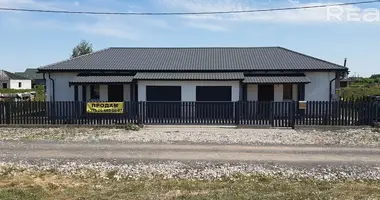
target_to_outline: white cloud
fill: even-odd
[[[0,0],[0,6],[3,7],[11,7],[23,5],[31,5],[36,4],[36,2],[32,0]]]
[[[328,8],[314,8],[310,9],[288,10],[272,12],[260,12],[248,13],[230,14],[208,15],[189,15],[181,16],[185,19],[190,20],[195,20],[207,22],[217,21],[221,21],[225,22],[226,26],[231,25],[226,22],[247,22],[286,23],[326,23],[337,22],[328,18]],[[300,1],[294,0],[289,0],[285,3],[271,3],[271,8],[266,5],[253,4],[253,1],[243,0],[211,0],[207,1],[203,0],[157,0],[163,5],[176,11],[191,12],[237,11],[238,10],[251,10],[272,8],[291,7],[318,6],[327,3],[300,3]],[[345,16],[354,11],[363,17],[363,13],[360,13],[359,7],[352,5],[342,6],[344,11],[342,19],[347,19]],[[329,4],[335,4],[339,2],[331,2]]]
[[[119,38],[133,40],[137,40],[147,26],[153,26],[159,28],[170,28],[166,21],[150,17],[108,16],[83,15],[79,16],[67,15],[63,18],[55,17],[44,17],[47,16],[53,16],[48,14],[34,13],[8,12],[0,12],[1,17],[0,21],[6,21],[8,25],[20,26],[20,24],[26,24],[48,29],[57,29],[69,31],[75,31],[86,34],[114,38]],[[108,0],[106,5],[103,0],[89,0],[84,4],[77,1],[48,1],[26,0],[0,0],[0,6],[2,7],[51,9],[62,10],[87,10],[94,11],[115,12],[121,9],[124,11],[138,11],[141,7],[132,5],[125,3],[121,4],[118,0]]]
[[[136,30],[131,27],[123,25],[124,24],[120,23],[116,20],[112,20],[112,18],[103,18],[105,19],[100,19],[98,20],[94,23],[83,23],[83,22],[75,24],[75,29],[84,33],[100,36],[116,38],[134,40],[140,39],[139,38]]]

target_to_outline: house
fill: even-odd
[[[31,80],[22,76],[9,72],[4,70],[0,70],[0,88],[5,89],[7,88],[12,89],[31,89]]]
[[[46,79],[47,101],[107,101],[111,102],[130,101],[224,101],[283,101],[287,100],[326,101],[335,98],[335,92],[340,86],[340,78],[345,76],[348,70],[345,66],[339,65],[281,47],[243,47],[239,48],[229,47],[219,47],[215,48],[109,48],[86,55],[44,66],[38,69]]]
[[[351,78],[345,78],[341,80],[340,81],[340,88],[343,88],[350,87],[353,81]]]
[[[45,81],[46,81],[43,76],[43,74],[39,73],[37,68],[28,68],[23,72],[16,72],[15,74],[19,75],[32,80],[32,88],[35,88],[36,85],[44,85],[45,87]]]

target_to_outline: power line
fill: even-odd
[[[249,13],[262,12],[280,11],[289,10],[311,9],[316,8],[323,8],[337,6],[356,5],[360,4],[364,4],[375,3],[380,2],[380,0],[372,0],[368,1],[350,2],[344,3],[330,4],[316,5],[312,6],[290,7],[277,8],[267,9],[259,9],[247,10],[225,11],[221,11],[199,12],[107,12],[85,11],[79,11],[57,10],[48,10],[34,9],[14,8],[10,8],[0,7],[0,11],[5,11],[28,12],[50,13],[69,14],[76,14],[99,15],[204,15],[227,14]]]

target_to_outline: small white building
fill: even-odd
[[[7,89],[5,88],[14,89],[32,89],[32,81],[29,79],[19,75],[3,70],[0,70],[0,89]]]
[[[188,102],[221,101],[225,102],[246,101],[282,101],[286,100],[305,101],[327,101],[334,97],[336,89],[339,89],[339,80],[348,70],[345,66],[339,65],[281,47],[235,47],[219,47],[215,48],[109,48],[86,55],[63,61],[39,68],[39,72],[45,73],[47,101],[107,101],[111,102],[130,101],[176,101]]]

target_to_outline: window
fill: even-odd
[[[96,100],[100,99],[100,92],[99,85],[91,85],[90,88],[90,98]]]
[[[2,88],[7,88],[7,83],[3,83],[2,86]]]
[[[20,81],[18,84],[19,89],[20,88],[22,87],[22,83]]]
[[[292,100],[293,98],[292,93],[293,93],[292,89],[293,85],[291,84],[284,84],[283,87],[283,100]]]

